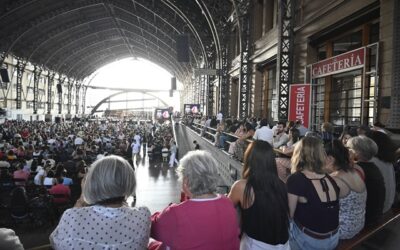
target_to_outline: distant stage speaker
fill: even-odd
[[[173,97],[173,92],[172,88],[169,92],[169,96],[172,97]]]
[[[171,80],[171,90],[176,90],[176,77],[172,77]]]
[[[180,62],[189,62],[189,36],[187,35],[178,35],[176,38],[176,43],[177,61]]]
[[[2,82],[7,83],[9,83],[10,82],[8,72],[8,70],[4,68],[2,68],[0,69],[0,73],[2,81]]]
[[[45,122],[51,122],[52,120],[52,115],[50,114],[46,114],[45,117]]]
[[[56,85],[57,87],[57,92],[58,94],[62,94],[62,86],[60,83]]]

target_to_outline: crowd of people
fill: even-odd
[[[32,220],[37,227],[52,223],[60,217],[64,210],[72,206],[81,195],[81,184],[92,163],[110,155],[117,155],[126,158],[133,169],[138,166],[140,159],[140,152],[143,148],[143,155],[152,154],[154,149],[162,145],[168,149],[173,159],[176,155],[176,147],[172,135],[171,123],[165,122],[156,122],[116,121],[80,120],[72,122],[52,123],[37,121],[30,122],[24,121],[8,120],[0,126],[0,177],[1,205],[9,211],[10,218],[13,223],[21,223]],[[4,216],[2,223],[9,224]],[[174,158],[171,165],[177,162]]]
[[[271,249],[272,244],[276,249],[334,249],[338,244],[339,239],[351,239],[365,227],[377,223],[394,205],[399,206],[398,188],[399,170],[399,150],[378,121],[373,127],[365,126],[344,129],[340,136],[335,135],[333,125],[327,122],[323,123],[319,132],[310,131],[299,122],[279,122],[271,128],[266,119],[250,119],[242,122],[227,120],[215,124],[214,145],[223,148],[243,162],[242,178],[233,185],[229,196],[235,205],[241,208],[242,249],[254,249],[255,245],[260,246],[256,249]],[[202,124],[205,131],[212,126],[208,121],[216,118],[198,118],[186,122],[190,124]]]
[[[147,207],[130,207],[126,199],[135,194],[136,181],[134,167],[138,152],[145,140],[149,149],[158,143],[171,148],[170,163],[174,164],[175,143],[168,125],[149,126],[151,136],[146,138],[147,125],[136,125],[123,123],[109,124],[88,123],[82,124],[57,125],[11,122],[3,126],[4,163],[1,168],[9,170],[14,164],[18,178],[14,179],[15,185],[24,184],[22,171],[37,168],[33,181],[38,185],[54,189],[78,183],[82,190],[73,208],[65,211],[50,238],[53,249],[89,248],[138,249],[289,249],[335,249],[340,239],[351,239],[367,225],[374,225],[396,202],[396,147],[384,130],[361,128],[357,131],[345,130],[337,140],[329,123],[322,124],[320,133],[307,131],[299,122],[279,122],[274,128],[270,128],[267,121],[262,119],[253,123],[237,123],[238,129],[244,138],[229,144],[235,154],[242,151],[243,167],[241,178],[234,183],[227,196],[216,193],[218,180],[218,164],[211,153],[201,150],[190,151],[180,160],[177,172],[181,181],[181,188],[186,199],[177,204],[170,204],[164,210],[151,215]],[[230,134],[221,133],[216,145],[220,147],[230,138],[222,138]],[[78,162],[73,169],[68,163],[69,157]],[[230,123],[222,119],[217,122],[217,126],[224,126]],[[24,143],[32,146],[30,153],[26,153]],[[288,160],[282,168],[282,158]],[[66,158],[60,151],[69,153]],[[240,210],[239,218],[235,208]],[[18,131],[28,131],[28,135]]]

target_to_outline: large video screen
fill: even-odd
[[[159,120],[160,119],[169,119],[170,115],[169,114],[169,109],[156,109],[155,112],[155,118]]]
[[[184,110],[185,114],[196,114],[200,112],[200,104],[184,104]]]

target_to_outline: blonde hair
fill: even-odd
[[[324,173],[323,167],[325,162],[326,154],[324,150],[322,142],[319,138],[313,137],[305,137],[299,141],[295,147],[291,161],[292,167],[292,172],[295,172],[305,170],[305,169],[316,173]]]

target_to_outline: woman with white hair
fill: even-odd
[[[189,152],[180,162],[180,165],[177,170],[182,182],[182,187],[183,191],[190,199],[179,204],[173,204],[169,206],[160,213],[157,213],[152,216],[151,236],[172,249],[189,249],[226,250],[239,249],[239,229],[235,210],[233,205],[229,199],[224,196],[215,194],[219,177],[217,170],[217,164],[210,153],[198,150]]]
[[[385,199],[385,195],[386,191],[385,186],[384,179],[379,169],[371,160],[378,152],[378,147],[376,143],[371,139],[365,136],[357,136],[349,139],[347,143],[347,146],[354,157],[357,165],[359,165],[363,170],[366,178],[364,178],[367,191],[367,200],[366,205],[365,224],[367,225],[376,222],[381,216],[383,212]]]
[[[107,156],[93,163],[86,176],[86,180],[82,182],[82,195],[73,208],[65,211],[57,227],[50,236],[50,240],[51,244],[54,249],[121,249],[146,249],[149,240],[150,222],[150,213],[147,207],[132,208],[127,205],[126,200],[129,196],[133,195],[135,191],[136,183],[134,171],[128,162],[122,158],[117,156]]]

